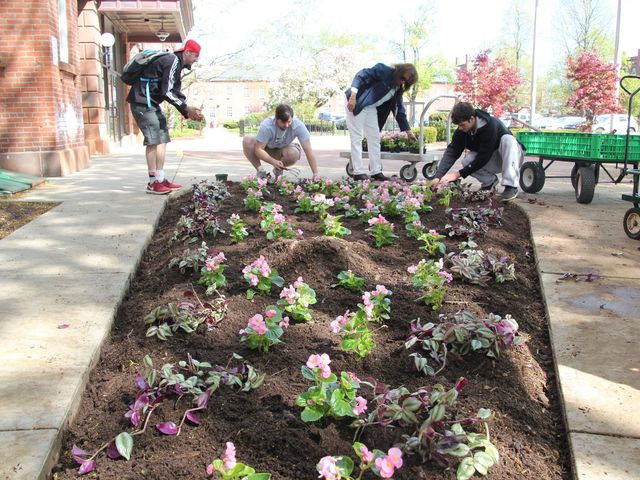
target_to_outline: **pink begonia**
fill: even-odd
[[[368,210],[374,210],[375,208],[375,204],[369,200],[367,200],[365,204],[365,208]]]
[[[389,224],[385,217],[380,214],[378,217],[375,217],[368,220],[368,224],[370,225],[383,224]]]
[[[258,285],[259,281],[259,280],[258,276],[252,273],[250,275],[249,273],[249,278],[251,286],[255,286]]]
[[[257,181],[259,187],[265,187],[267,184],[268,183],[266,178],[258,178]]]
[[[271,309],[266,311],[265,316],[270,319],[271,318],[275,315],[276,315],[277,311],[273,309]]]
[[[316,354],[312,354],[308,359],[306,366],[311,369],[316,368],[320,369],[322,378],[327,378],[331,375],[331,371],[329,366],[328,366],[331,362],[330,357],[325,353],[320,355]]]
[[[299,229],[296,230],[296,235],[300,237],[301,236],[303,235],[303,230]]]
[[[294,191],[298,193],[302,192],[303,190],[301,185],[297,185]]]
[[[350,312],[348,309],[344,314],[335,318],[330,324],[331,329],[333,333],[339,333],[340,329],[341,326],[347,324],[350,320]]]
[[[340,471],[336,463],[338,460],[338,458],[330,456],[326,456],[321,459],[317,465],[317,470],[320,474],[318,478],[324,478],[324,480],[338,480],[341,478]]]
[[[356,404],[357,405],[353,408],[353,412],[357,415],[360,415],[366,411],[367,409],[367,401],[364,397],[359,396],[355,398]]]
[[[264,320],[262,315],[257,314],[248,321],[248,326],[252,328],[253,332],[258,335],[263,335],[268,332],[268,328]]]
[[[281,224],[286,222],[286,218],[283,214],[279,213],[277,213],[273,216],[273,220],[275,224]]]
[[[231,442],[226,442],[226,450],[223,459],[224,464],[227,469],[233,469],[236,464],[235,452],[236,454],[235,445]]]
[[[296,291],[294,287],[290,286],[291,287],[285,287],[280,294],[280,298],[284,298],[291,305],[295,304],[297,299],[301,296],[296,292]]]
[[[344,185],[341,190],[345,193],[350,193],[351,189],[348,185]]]
[[[361,383],[361,381],[357,375],[355,373],[351,372],[347,372],[348,376],[354,381],[360,383]]]
[[[394,466],[388,458],[387,456],[383,458],[377,458],[375,461],[375,465],[378,469],[382,478],[392,478],[394,473]]]
[[[328,177],[325,181],[326,186],[327,185],[331,185],[333,184],[333,180],[329,178]]]
[[[372,297],[373,296],[376,296],[382,294],[387,295],[391,293],[391,291],[387,289],[384,285],[376,285],[376,290],[371,292]]]
[[[418,267],[414,265],[411,266],[407,268],[408,273],[413,274],[417,272]]]
[[[373,453],[370,451],[368,449],[365,445],[361,445],[360,448],[360,452],[362,456],[363,461],[366,462],[370,462],[373,458]]]
[[[280,327],[285,329],[289,327],[289,317],[284,317],[279,324]]]
[[[393,447],[388,450],[388,454],[386,458],[391,462],[393,466],[397,469],[401,468],[403,464],[402,456],[402,452],[400,449]]]
[[[209,464],[208,466],[207,464],[206,471],[207,475],[209,476],[213,475],[214,471],[214,467],[213,464]]]
[[[439,233],[434,229],[429,229],[429,234],[437,236],[439,236]]]
[[[297,288],[298,288],[304,284],[304,280],[303,277],[299,276],[293,284],[294,287]]]
[[[412,225],[417,228],[420,227],[422,227],[422,224],[420,220],[417,220],[413,222]]]

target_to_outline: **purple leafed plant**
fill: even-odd
[[[187,359],[174,364],[168,363],[158,369],[154,368],[152,359],[147,355],[144,359],[145,370],[144,375],[136,374],[135,379],[138,391],[125,416],[136,429],[132,433],[122,432],[92,453],[87,452],[74,445],[72,452],[73,458],[80,466],[78,474],[86,474],[96,469],[96,457],[104,450],[108,458],[114,459],[122,457],[129,461],[134,445],[133,437],[145,433],[154,410],[165,400],[172,400],[176,403],[183,398],[192,406],[184,412],[178,425],[171,421],[156,424],[155,428],[164,435],[179,435],[185,420],[197,426],[201,422],[195,412],[206,409],[210,396],[222,385],[238,388],[245,392],[261,387],[266,375],[257,373],[253,367],[236,354],[232,354],[226,365],[213,366],[209,363],[196,360],[187,353]]]

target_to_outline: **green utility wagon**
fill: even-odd
[[[625,232],[632,239],[640,240],[640,203],[639,186],[640,170],[638,166],[640,162],[640,135],[633,134],[628,130],[625,135],[595,133],[535,132],[517,132],[517,138],[526,147],[527,155],[539,156],[539,161],[528,161],[522,164],[520,175],[520,186],[526,193],[537,193],[544,186],[547,168],[557,161],[573,162],[573,166],[570,177],[578,203],[590,203],[594,197],[595,187],[599,181],[601,172],[605,173],[613,183],[618,183],[627,175],[633,175],[633,191],[631,195],[622,195],[622,199],[633,203],[634,207],[626,212],[623,224]],[[639,82],[640,77],[632,76],[625,76],[620,81],[621,88],[629,95],[628,120],[630,119],[633,97],[640,91],[640,87],[631,90],[625,87],[624,82],[632,79]],[[621,170],[614,179],[607,167]],[[555,176],[550,178],[567,178]]]

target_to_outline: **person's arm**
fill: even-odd
[[[313,175],[314,177],[318,175],[318,171],[317,164],[314,153],[312,149],[310,139],[301,142],[301,146],[305,154]]]
[[[451,181],[456,180],[459,176],[458,172],[453,172],[447,175],[447,173],[464,151],[465,145],[464,133],[456,129],[451,142],[447,147],[441,160],[439,161],[437,170],[431,185],[435,186],[441,183],[445,184]]]
[[[391,68],[381,63],[377,63],[374,67],[362,69],[356,73],[351,85],[349,99],[348,97],[347,108],[351,113],[355,109],[356,103],[356,99],[359,89],[366,87],[377,81],[383,80],[386,69]]]
[[[489,161],[499,144],[499,135],[498,126],[496,121],[492,121],[482,128],[482,132],[478,131],[476,134],[478,143],[477,153],[475,159],[465,167],[460,170],[460,176],[465,178],[485,166]]]
[[[173,55],[167,55],[158,60],[162,62],[162,76],[160,81],[160,85],[163,97],[177,109],[185,118],[189,118],[195,120],[202,120],[202,115],[199,109],[194,107],[188,106],[186,102],[186,96],[179,90],[180,78],[180,63],[178,58]]]
[[[254,150],[255,155],[262,161],[271,165],[277,168],[282,169],[284,168],[284,164],[280,161],[275,159],[269,155],[265,149],[267,144],[256,140]]]

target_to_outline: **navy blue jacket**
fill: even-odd
[[[354,116],[358,114],[366,107],[374,104],[384,97],[391,89],[396,88],[395,95],[381,105],[377,106],[378,121],[379,127],[381,130],[390,112],[393,113],[399,126],[402,131],[409,131],[410,129],[403,103],[403,93],[401,87],[398,87],[393,84],[393,75],[394,69],[381,63],[377,63],[374,67],[360,70],[355,76],[352,82],[351,86],[358,89],[356,100],[356,105],[353,112]],[[352,93],[350,88],[345,93],[348,100]]]

